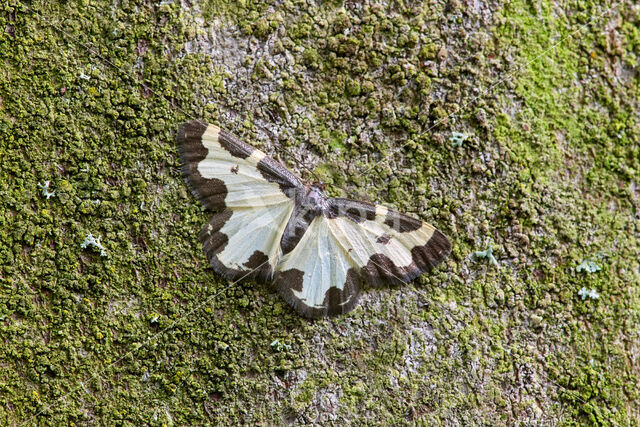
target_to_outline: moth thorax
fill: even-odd
[[[319,213],[328,208],[327,198],[322,188],[318,186],[314,185],[307,186],[307,193],[305,199],[305,204],[310,210],[315,211],[319,214]]]

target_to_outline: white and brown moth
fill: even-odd
[[[207,125],[199,121],[191,121],[182,125],[177,133],[183,172],[193,194],[214,214],[200,233],[200,239],[213,270],[227,278],[237,280],[245,277],[263,281],[272,281],[285,300],[304,317],[317,318],[349,312],[357,303],[362,280],[374,284],[406,282],[415,278],[440,263],[451,252],[451,244],[445,236],[431,225],[380,205],[347,199],[326,197],[322,184],[309,184],[302,181],[277,161],[214,125]]]

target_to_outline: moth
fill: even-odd
[[[198,236],[212,267],[217,273],[231,280],[250,279],[271,282],[288,303],[303,317],[318,318],[346,313],[357,305],[361,283],[366,282],[374,285],[403,283],[412,280],[440,263],[451,252],[451,244],[445,235],[431,225],[383,206],[362,201],[327,197],[321,183],[305,183],[276,160],[218,127],[191,120],[180,127],[177,136],[183,174],[192,193],[213,214]]]

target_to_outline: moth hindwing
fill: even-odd
[[[182,125],[178,132],[178,143],[183,173],[193,194],[213,215],[200,231],[200,239],[213,269],[224,277],[234,280],[249,278],[272,282],[288,303],[303,316],[313,318],[345,313],[356,307],[362,280],[374,284],[407,282],[428,271],[441,262],[451,250],[451,243],[440,231],[428,224],[380,205],[340,198],[327,198],[321,185],[303,182],[282,165],[264,153],[216,126],[192,120]]]

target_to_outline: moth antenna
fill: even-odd
[[[278,143],[279,148],[286,153],[289,157],[293,159],[297,166],[302,168],[306,170],[314,177],[317,182],[322,182],[317,174],[309,167],[299,160],[285,147],[282,144]],[[269,129],[265,127],[258,125],[265,133],[268,133],[273,140],[277,140],[276,135]]]

